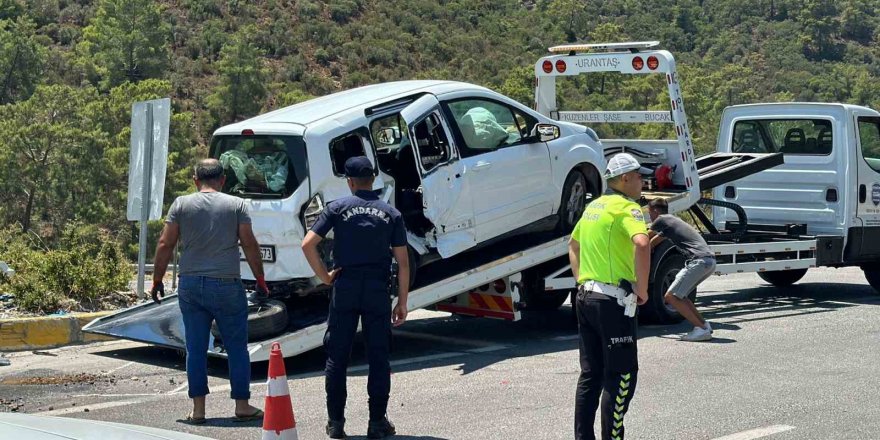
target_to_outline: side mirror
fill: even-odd
[[[397,144],[400,140],[400,133],[398,129],[393,127],[390,127],[379,130],[376,134],[376,139],[378,143],[388,146]]]
[[[556,139],[560,137],[560,130],[558,126],[550,124],[536,124],[531,133],[530,132],[530,137],[540,142],[548,142]]]

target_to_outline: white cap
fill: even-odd
[[[608,179],[619,176],[632,171],[638,170],[640,174],[647,175],[653,174],[653,170],[641,166],[637,160],[631,155],[627,153],[619,153],[612,157],[608,162],[604,175],[605,178]]]

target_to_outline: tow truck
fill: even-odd
[[[535,66],[536,110],[564,124],[601,122],[662,123],[675,124],[675,138],[670,140],[601,140],[606,156],[625,151],[638,157],[644,165],[656,169],[667,167],[666,186],[659,188],[657,177],[648,180],[644,202],[658,196],[667,199],[672,212],[691,212],[709,228],[707,236],[719,260],[718,273],[791,271],[804,269],[834,260],[833,251],[842,249],[842,237],[807,236],[803,226],[786,223],[776,227],[750,225],[745,209],[736,204],[736,199],[704,199],[703,194],[712,190],[726,194],[728,187],[739,185],[740,179],[783,165],[784,151],[741,151],[729,148],[701,157],[695,157],[674,57],[669,51],[655,50],[656,42],[622,43],[560,46],[549,49],[552,53],[538,60]],[[455,314],[517,321],[524,311],[559,308],[574,292],[576,284],[570,273],[567,257],[568,235],[541,233],[505,240],[473,252],[466,252],[421,271],[409,295],[409,309],[430,308]],[[627,75],[664,75],[669,98],[667,111],[563,111],[556,107],[556,81],[558,77],[597,73],[617,73]],[[184,348],[184,335],[175,296],[171,295],[160,304],[145,303],[93,321],[83,331],[134,340],[179,349]],[[282,334],[248,343],[252,362],[267,360],[272,342],[279,342],[286,356],[293,356],[321,346],[326,327],[326,315],[301,316],[290,312],[288,327]],[[685,264],[685,258],[668,244],[655,249],[652,259],[650,301],[640,308],[640,316],[662,324],[681,321],[677,312],[663,303],[663,294],[676,274]],[[215,339],[210,342],[209,355],[225,357],[222,341]],[[701,207],[707,205],[717,211],[712,221]],[[586,197],[595,197],[605,188],[603,183]],[[587,133],[599,139],[590,128]],[[748,191],[740,186],[739,195]]]

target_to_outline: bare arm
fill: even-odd
[[[303,241],[301,247],[308,263],[319,279],[325,284],[330,285],[332,284],[338,269],[333,271],[333,274],[329,273],[321,258],[317,248],[318,244],[324,239],[313,231],[309,231]]]
[[[167,270],[167,267],[173,255],[173,250],[179,238],[179,225],[176,223],[165,223],[165,224],[159,239],[154,258],[153,285],[161,283]]]
[[[397,327],[405,322],[408,312],[408,298],[410,278],[410,270],[408,254],[406,246],[392,247],[393,255],[398,265],[398,301],[392,312],[392,324]]]
[[[636,284],[634,287],[635,292],[639,299],[639,304],[646,302],[648,298],[648,289],[650,265],[650,259],[651,249],[650,242],[646,234],[636,234],[632,239],[635,249],[635,266]]]
[[[570,238],[569,242],[569,246],[568,255],[572,273],[577,283],[579,275],[579,261],[580,247],[579,242],[574,239],[575,238]]]
[[[652,235],[650,239],[650,245],[651,249],[655,248],[658,245],[666,238],[662,236],[655,233],[652,233]]]
[[[258,279],[264,276],[264,269],[258,243],[253,233],[252,224],[238,224],[238,238],[248,264],[254,276]]]

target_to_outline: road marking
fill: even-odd
[[[393,334],[411,338],[447,343],[460,345],[480,347],[492,346],[495,343],[488,341],[460,338],[436,335],[402,330],[395,330]]]
[[[741,432],[713,439],[711,440],[751,440],[769,436],[794,429],[794,426],[782,425],[773,425],[767,427],[759,428]]]
[[[180,392],[188,387],[188,382],[184,382],[182,385],[169,392],[168,394],[176,394]]]
[[[103,375],[109,375],[117,372],[118,371],[128,367],[134,364],[134,360],[121,366],[108,371]]]
[[[167,398],[163,393],[159,395],[154,395],[137,399],[115,401],[92,404],[83,405],[40,412],[38,413],[42,415],[62,415],[74,413],[82,413],[87,409],[90,411],[105,409],[136,404]]]
[[[574,340],[579,338],[579,334],[574,334],[576,335],[571,335],[559,336],[551,338],[550,339],[554,341],[565,341]]]

